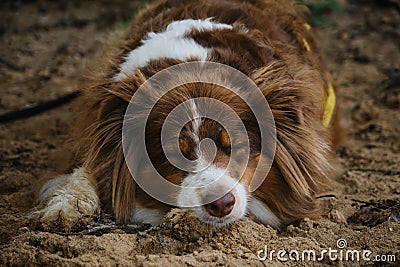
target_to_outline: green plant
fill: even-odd
[[[312,1],[312,2],[305,0],[300,0],[300,2],[307,6],[309,8],[312,13],[309,23],[314,26],[317,25],[331,25],[329,26],[335,25],[333,21],[327,17],[327,14],[334,12],[338,12],[341,8],[341,7],[338,1],[334,0]]]

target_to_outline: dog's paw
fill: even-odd
[[[39,198],[39,204],[30,215],[31,221],[37,226],[41,227],[45,230],[57,230],[68,231],[74,228],[78,228],[89,223],[91,219],[97,215],[99,211],[99,200],[95,190],[83,168],[75,170],[72,174],[59,176],[47,182],[42,188]]]

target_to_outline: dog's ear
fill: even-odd
[[[129,223],[134,213],[135,207],[136,188],[136,184],[128,168],[124,154],[121,147],[117,154],[117,158],[115,159],[114,168],[112,176],[112,203],[114,211],[115,218],[118,224],[119,223],[125,224]]]
[[[98,85],[91,87],[84,91],[83,99],[87,110],[83,111],[89,115],[85,117],[89,120],[86,124],[88,126],[82,130],[80,146],[82,156],[85,160],[83,164],[90,171],[91,179],[98,185],[99,195],[104,209],[110,212],[114,211],[116,221],[119,223],[128,223],[133,214],[135,198],[135,184],[133,179],[126,164],[122,146],[122,131],[126,109],[130,100],[135,92],[145,80],[142,75],[136,75],[119,82],[111,82]]]
[[[100,198],[104,209],[110,212],[114,211],[115,218],[118,223],[128,223],[133,213],[134,203],[135,184],[126,165],[122,147],[122,134],[123,120],[127,103],[116,97],[110,97],[101,102],[98,106],[97,113],[97,118],[90,128],[87,141],[88,143],[86,150],[85,164],[90,172],[92,178],[98,186]]]
[[[286,214],[293,218],[310,217],[316,210],[315,206],[311,204],[315,194],[325,189],[334,169],[332,159],[328,132],[322,125],[321,121],[322,89],[322,83],[318,78],[312,79],[316,74],[310,70],[303,70],[302,75],[309,77],[302,79],[290,74],[287,67],[284,63],[277,61],[256,71],[252,77],[268,102],[274,118],[276,130],[276,150],[274,160],[274,166],[279,170],[279,174],[290,189],[287,194],[282,196],[287,204],[297,208],[297,214]]]

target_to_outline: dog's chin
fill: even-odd
[[[194,211],[198,220],[203,223],[211,226],[217,228],[221,228],[227,226],[236,222],[241,219],[245,216],[245,211],[239,210],[239,209],[223,217],[217,217],[209,215],[204,209],[203,207],[198,207],[194,209]]]
[[[202,218],[198,218],[201,222],[216,228],[222,228],[227,226],[239,220],[239,219],[233,216],[227,216],[223,218],[216,217],[210,216],[206,216]]]

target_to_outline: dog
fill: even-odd
[[[209,0],[192,1],[162,0],[152,4],[138,14],[125,36],[104,61],[105,65],[91,84],[82,90],[78,128],[79,166],[70,174],[62,175],[47,182],[42,188],[34,215],[45,228],[55,226],[70,229],[101,210],[111,213],[117,223],[124,224],[135,222],[157,225],[173,206],[192,209],[200,221],[216,227],[222,227],[248,216],[261,223],[278,229],[301,218],[317,218],[322,212],[315,197],[325,190],[335,172],[335,160],[332,152],[335,144],[335,93],[318,44],[306,20],[309,10],[292,0],[213,1]],[[139,109],[156,96],[162,83],[148,85],[131,120],[133,126],[145,121],[144,146],[132,147],[133,157],[126,157],[123,133],[127,110],[139,88],[163,70],[196,62],[200,63],[200,70],[207,63],[222,64],[240,72],[256,85],[261,96],[268,103],[276,136],[272,145],[276,154],[271,158],[263,153],[260,121],[256,118],[249,105],[234,92],[218,84],[230,79],[223,68],[206,73],[217,83],[197,82],[179,85],[158,97],[147,118]],[[181,129],[171,134],[181,153],[189,162],[189,170],[178,169],[167,157],[169,148],[162,145],[161,135],[163,124],[168,120],[168,116],[180,103],[182,110],[174,116],[186,117]],[[232,124],[238,123],[222,116],[219,121],[203,117],[196,99],[204,97],[214,99],[230,108],[244,126],[241,131]],[[176,195],[176,202],[164,202],[152,195],[139,184],[146,180],[153,189],[163,192],[162,181],[152,176],[152,166],[164,180],[181,187],[173,194],[165,187],[165,195]],[[234,147],[248,140],[247,161],[241,174],[235,165],[241,165],[241,152],[234,157]],[[213,158],[208,161],[200,151],[201,142],[206,139],[214,143]],[[262,181],[255,190],[250,190],[252,177],[261,164]],[[182,68],[172,79],[182,81],[195,74]],[[221,122],[227,121],[233,128],[229,133]],[[149,161],[144,163],[143,154],[148,155]],[[228,163],[233,157],[232,168],[228,169]],[[130,163],[137,167],[133,171]]]

